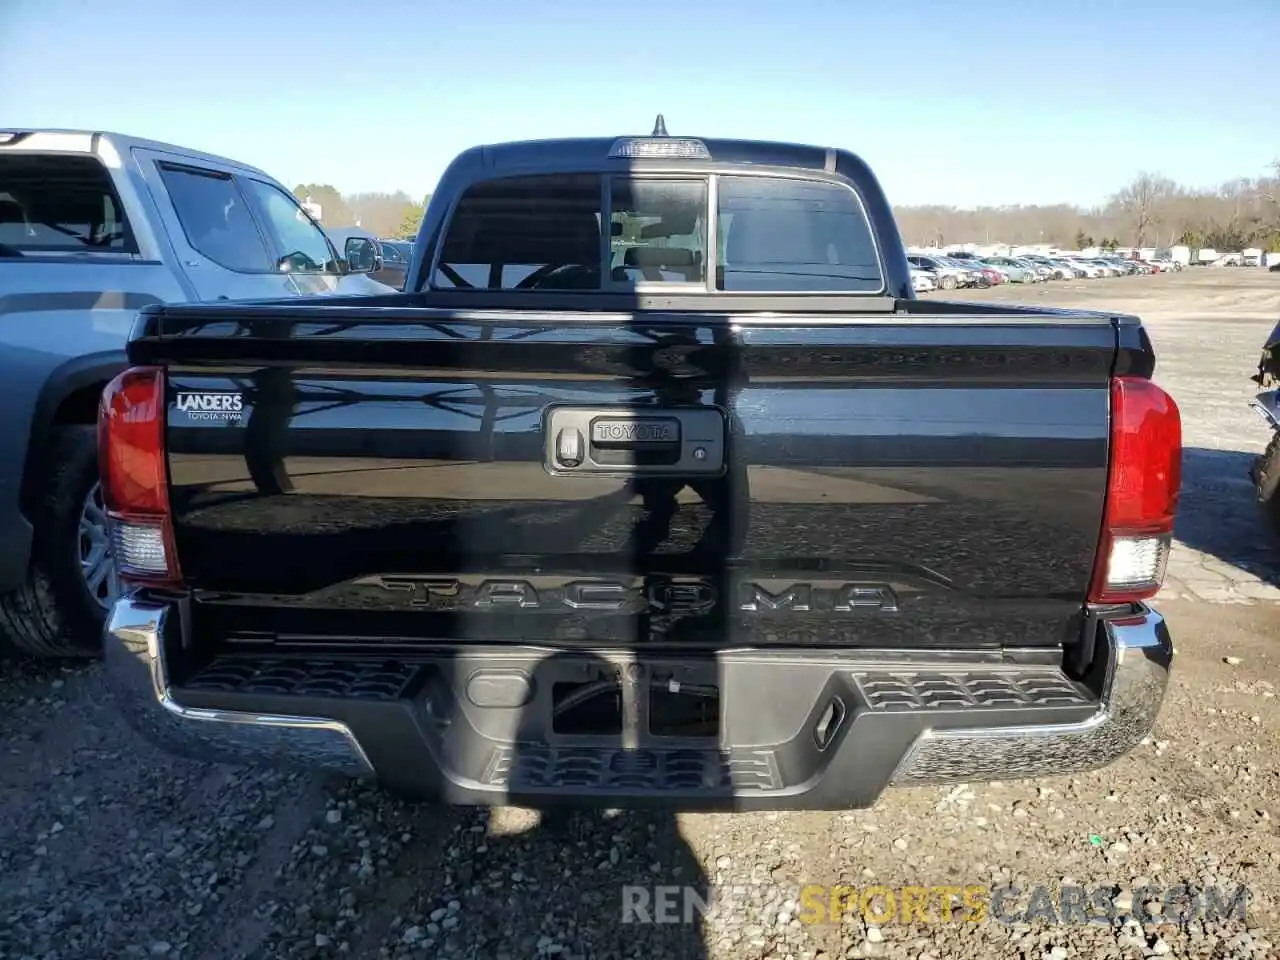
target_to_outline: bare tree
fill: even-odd
[[[1271,164],[1271,175],[1260,179],[1258,186],[1258,194],[1266,209],[1263,215],[1269,229],[1280,234],[1280,157]]]
[[[1142,247],[1149,231],[1161,220],[1160,204],[1176,192],[1177,184],[1165,177],[1144,171],[1113,197],[1113,204],[1126,214],[1132,227],[1135,247]]]

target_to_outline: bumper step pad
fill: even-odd
[[[183,670],[177,621],[168,607],[130,599],[116,605],[105,638],[108,686],[134,727],[173,752],[204,759],[320,768],[381,779],[407,792],[452,802],[656,806],[689,809],[843,809],[871,805],[886,787],[1065,774],[1104,765],[1133,747],[1151,729],[1167,683],[1173,648],[1164,620],[1152,611],[1102,625],[1099,661],[1085,684],[1046,664],[951,658],[937,665],[886,651],[731,651],[712,657],[611,654],[504,647],[460,648],[407,661],[393,658],[344,659],[230,650],[197,670]],[[597,686],[615,670],[630,689],[625,735],[560,731],[555,724],[557,690]],[[720,737],[657,736],[649,722],[650,690],[680,686],[713,692]]]
[[[228,654],[216,659],[185,682],[183,688],[191,691],[245,694],[270,694],[301,697],[309,696],[382,701],[395,701],[405,697],[421,671],[418,665],[392,661],[336,661],[320,659],[272,659],[240,654]]]
[[[518,790],[548,789],[620,791],[776,790],[782,786],[774,753],[768,750],[646,749],[631,750],[584,747],[555,748],[539,745],[528,748],[497,748],[486,782],[490,786]]]

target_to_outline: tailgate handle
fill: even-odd
[[[548,410],[546,417],[546,466],[551,473],[588,475],[631,474],[680,476],[695,475],[715,475],[724,471],[725,417],[718,408],[641,410],[632,408],[609,408],[556,406]]]

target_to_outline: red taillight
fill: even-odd
[[[1139,377],[1118,377],[1111,382],[1110,459],[1103,524],[1089,600],[1095,603],[1123,603],[1149,598],[1162,587],[1171,544],[1181,477],[1181,425],[1178,407],[1170,395],[1150,381]]]
[[[175,585],[181,581],[174,548],[168,495],[165,447],[165,382],[162,368],[136,367],[122,372],[105,387],[99,407],[98,436],[100,476],[104,503],[111,522],[112,543],[118,573],[123,580],[161,585]]]

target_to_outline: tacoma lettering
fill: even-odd
[[[362,582],[409,595],[412,605],[450,609],[554,611],[560,609],[638,614],[646,612],[668,615],[704,613],[714,609],[719,599],[715,583],[699,579],[631,578],[627,580],[575,579],[541,576],[518,579],[419,577],[374,577]],[[814,613],[897,612],[899,599],[891,587],[883,584],[824,581],[818,583],[770,580],[761,582],[739,582],[737,611],[746,614],[773,613]]]

